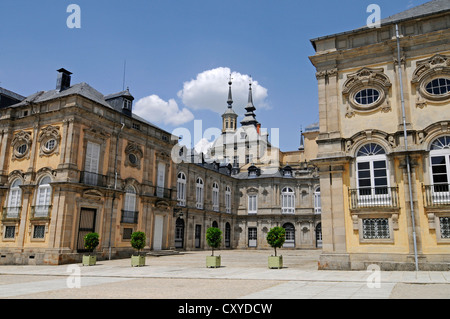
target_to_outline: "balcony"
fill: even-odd
[[[435,207],[441,207],[450,206],[450,184],[436,184],[434,185],[424,185],[424,189],[425,203],[426,207],[430,208]]]
[[[349,191],[350,209],[373,208],[399,208],[398,197],[398,187],[376,187],[374,188],[368,188],[350,189]]]
[[[85,171],[81,171],[80,174],[80,183],[93,186],[106,187],[107,185],[107,176]]]
[[[171,199],[172,197],[172,189],[163,188],[163,187],[156,186],[154,196],[161,198],[167,199]]]
[[[121,221],[121,223],[125,223],[136,224],[138,223],[138,212],[136,211],[132,211],[122,210]]]
[[[51,207],[50,205],[37,205],[33,207],[32,208],[32,214],[33,218],[48,218],[49,216],[50,211]]]
[[[21,206],[17,206],[19,207],[4,207],[3,210],[4,213],[3,216],[4,219],[18,219],[20,218]]]

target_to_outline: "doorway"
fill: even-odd
[[[160,215],[155,215],[154,233],[153,238],[153,250],[162,250],[163,234],[163,232],[164,216]]]
[[[80,213],[80,218],[78,231],[77,246],[77,251],[80,252],[87,252],[87,251],[84,246],[84,237],[89,233],[95,232],[95,224],[97,209],[81,208]]]

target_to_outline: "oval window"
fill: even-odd
[[[22,144],[18,146],[17,149],[17,153],[20,155],[24,155],[26,152],[28,147],[27,144]]]
[[[138,160],[135,154],[132,153],[128,155],[129,162],[133,165],[136,165],[138,161]]]
[[[450,79],[444,78],[438,78],[433,80],[426,85],[426,90],[429,94],[436,95],[444,95],[450,92]]]
[[[47,141],[44,146],[45,146],[45,150],[47,151],[51,151],[55,148],[56,144],[56,140],[55,139],[51,139]]]
[[[358,92],[355,96],[355,100],[359,105],[363,105],[364,106],[370,105],[376,102],[380,99],[380,93],[378,90],[369,88],[368,89],[364,89]]]

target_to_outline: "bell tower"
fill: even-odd
[[[235,133],[237,128],[237,119],[238,115],[236,114],[232,108],[233,101],[232,96],[232,89],[231,91],[232,81],[231,75],[230,73],[230,78],[228,83],[229,85],[228,101],[227,102],[228,106],[226,111],[225,112],[222,116],[223,122],[222,134],[233,133]]]

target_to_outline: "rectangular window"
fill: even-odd
[[[4,238],[7,239],[11,239],[15,238],[15,226],[5,226],[5,231]]]
[[[225,195],[226,212],[227,213],[231,213],[231,192],[229,192],[227,191]]]
[[[44,238],[45,234],[45,225],[35,225],[34,227],[33,238]]]
[[[363,219],[362,221],[363,233],[363,238],[366,239],[390,239],[389,222],[387,218],[377,218],[375,219]]]
[[[125,240],[127,240],[131,239],[131,235],[133,231],[133,229],[131,228],[124,228],[123,231],[123,237],[121,237]]]
[[[441,217],[440,220],[440,228],[441,238],[446,239],[450,239],[450,217]]]
[[[248,198],[248,214],[256,214],[257,212],[257,195],[249,195]]]

